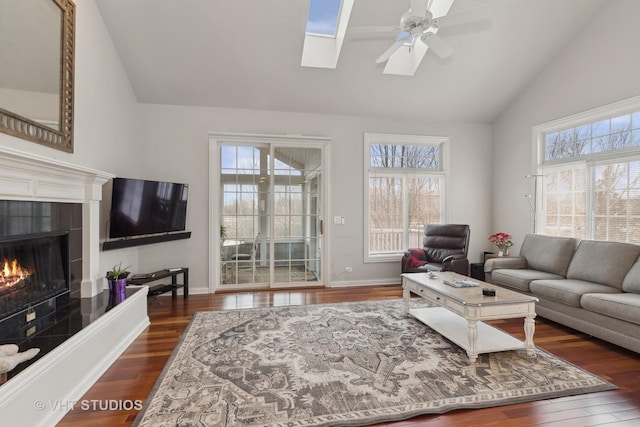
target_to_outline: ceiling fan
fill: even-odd
[[[454,51],[453,47],[446,41],[435,33],[441,28],[479,21],[490,17],[490,9],[487,5],[437,17],[428,8],[433,5],[435,0],[410,0],[410,10],[402,15],[399,26],[389,27],[357,27],[351,29],[351,34],[384,33],[397,33],[396,41],[376,59],[374,63],[386,63],[397,52],[406,46],[410,49],[419,47],[423,44],[422,49],[417,49],[421,56],[417,61],[411,61],[419,63],[426,52],[426,47],[431,48],[434,53],[443,59],[452,55]]]

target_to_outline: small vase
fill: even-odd
[[[508,256],[509,248],[510,247],[505,247],[499,246],[498,249],[499,249],[498,256],[500,257],[504,257]]]
[[[120,279],[116,280],[108,280],[109,292],[112,294],[124,294],[126,289],[126,287],[127,279]]]
[[[126,299],[126,293],[124,288],[121,292],[111,291],[111,288],[109,294],[109,299],[108,304],[105,310],[105,312],[110,310],[119,304]]]

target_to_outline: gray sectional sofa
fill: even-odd
[[[493,258],[486,261],[484,268],[487,282],[535,296],[539,299],[535,309],[538,315],[636,352],[640,352],[640,245],[528,234],[525,238],[518,257]]]

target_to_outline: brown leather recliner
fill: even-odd
[[[425,229],[422,248],[409,248],[402,257],[402,273],[437,271],[452,271],[465,275],[469,275],[469,262],[467,258],[470,230],[468,225],[460,224],[426,224]]]

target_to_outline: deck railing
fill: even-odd
[[[424,234],[424,230],[422,229],[411,229],[408,233],[408,244],[404,242],[404,230],[390,229],[371,229],[369,237],[369,247],[370,253],[382,253],[401,252],[411,247],[422,247],[422,241]]]

